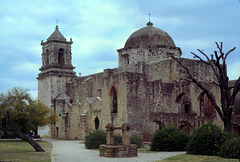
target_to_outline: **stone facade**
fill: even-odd
[[[39,100],[51,108],[57,115],[59,119],[51,128],[50,137],[66,139],[84,139],[89,132],[96,129],[103,129],[108,123],[112,123],[118,127],[123,123],[130,123],[132,130],[132,134],[136,134],[144,140],[149,141],[153,133],[158,129],[166,125],[173,124],[188,132],[206,122],[211,121],[221,126],[223,125],[222,121],[211,104],[209,100],[199,88],[185,80],[187,74],[181,67],[172,57],[179,59],[186,65],[197,79],[210,89],[218,104],[220,104],[220,93],[218,88],[210,83],[216,79],[211,70],[204,64],[197,60],[182,58],[182,53],[180,48],[175,46],[174,42],[168,34],[160,29],[154,27],[150,21],[147,26],[133,33],[126,42],[124,48],[117,50],[119,58],[119,67],[114,69],[105,69],[103,72],[87,76],[76,76],[71,63],[71,49],[72,39],[68,43],[59,31],[57,26],[53,34],[47,40],[47,42],[42,42],[43,49],[42,56],[43,60],[40,74],[38,78],[39,84]],[[235,123],[236,131],[240,130],[239,112],[236,112]],[[237,100],[236,108],[239,104],[239,100]]]

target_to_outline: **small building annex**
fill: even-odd
[[[172,56],[183,61],[197,79],[210,89],[218,103],[220,104],[220,96],[219,89],[211,83],[215,78],[211,70],[204,64],[197,60],[189,59],[181,57],[182,53],[180,48],[176,46],[172,38],[164,31],[156,27],[149,21],[146,26],[132,33],[126,42],[123,48],[117,50],[118,54],[118,67],[113,69],[105,69],[103,72],[86,76],[76,76],[72,63],[72,55],[71,51],[72,39],[69,41],[61,34],[57,25],[55,30],[46,41],[41,43],[42,47],[42,66],[38,78],[38,96],[40,101],[50,107],[53,113],[57,114],[59,120],[51,126],[48,136],[65,139],[84,139],[89,132],[96,129],[104,129],[108,123],[112,123],[116,126],[120,126],[124,123],[129,123],[133,129],[132,133],[137,135],[145,141],[149,141],[153,133],[158,129],[166,125],[173,124],[188,132],[206,122],[211,121],[221,126],[223,125],[221,120],[207,96],[197,87],[193,84],[185,80],[186,74],[179,64],[172,57]],[[234,131],[240,132],[240,123],[237,119],[234,123]],[[43,135],[40,128],[39,133]],[[235,102],[239,105],[239,101]]]

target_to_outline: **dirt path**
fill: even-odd
[[[150,162],[158,160],[161,160],[172,156],[180,154],[184,154],[186,152],[169,152],[149,153],[138,153],[138,157],[126,158],[112,158],[100,157],[99,155],[99,151],[97,150],[91,150],[85,149],[85,147],[83,143],[79,143],[82,141],[75,140],[71,141],[72,140],[45,140],[52,143],[53,145],[53,149],[51,155],[52,162]]]

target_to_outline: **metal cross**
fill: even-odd
[[[150,14],[151,16],[150,11],[148,15],[149,15],[149,23],[150,21]]]

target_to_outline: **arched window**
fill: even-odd
[[[56,134],[55,138],[58,138],[59,136],[59,127],[56,127]]]
[[[117,95],[117,91],[115,87],[116,86],[112,86],[110,93],[111,101],[111,113],[117,113],[118,111],[118,102]]]
[[[190,113],[191,111],[191,102],[185,102],[183,103],[184,107],[184,113]]]
[[[46,53],[46,65],[50,64],[49,63],[49,50],[47,48]]]
[[[96,116],[95,121],[95,129],[98,130],[99,128],[100,123],[99,120],[98,116]]]
[[[60,65],[64,65],[64,49],[62,48],[61,47],[58,51],[58,62]]]

